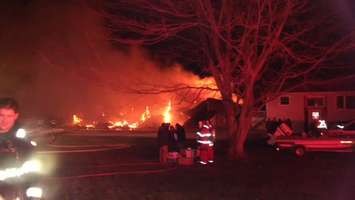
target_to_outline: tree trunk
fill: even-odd
[[[233,141],[235,140],[237,131],[237,125],[236,114],[235,109],[234,102],[230,100],[223,100],[224,107],[226,112],[226,120],[228,136],[231,142],[230,141],[230,146],[234,146]],[[233,148],[229,148],[229,157],[232,159],[234,159],[233,152]]]
[[[233,137],[231,139],[230,153],[232,157],[232,159],[242,159],[246,158],[245,147],[245,145],[249,131],[251,127],[251,120],[252,118],[251,113],[253,102],[254,104],[253,99],[252,92],[248,92],[246,96],[243,104],[241,107],[240,116],[239,114],[238,119],[235,120],[236,124],[236,129],[233,133]]]
[[[247,109],[243,109],[239,120],[239,125],[237,131],[237,136],[235,142],[235,146],[233,147],[234,151],[235,158],[238,159],[244,159],[246,156],[245,149],[245,145],[247,138],[251,125],[251,118],[250,113],[248,113]]]
[[[243,109],[240,116],[239,117],[238,123],[235,129],[231,138],[231,143],[230,147],[229,152],[231,159],[244,159],[246,158],[245,149],[245,144],[250,129],[251,123],[251,117],[249,112],[245,109]]]
[[[236,114],[234,102],[230,100],[223,100],[223,102],[226,112],[226,120],[229,137],[233,137],[235,130],[236,132],[237,127]]]

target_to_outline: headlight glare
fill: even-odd
[[[27,161],[23,164],[21,168],[24,173],[35,172],[40,172],[42,167],[40,162],[37,160],[31,160]]]
[[[27,189],[26,192],[26,196],[29,197],[38,198],[42,198],[43,191],[42,190],[40,187],[31,187]]]

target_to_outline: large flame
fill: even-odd
[[[166,108],[163,115],[164,117],[164,123],[171,123],[172,116],[171,115],[171,100],[169,100],[168,106]]]
[[[203,100],[209,98],[221,99],[222,98],[220,93],[218,90],[218,88],[214,78],[210,77],[208,77],[201,79],[196,79],[195,76],[191,82],[194,86],[204,88],[209,88],[212,90],[206,90],[201,93],[199,90],[199,94],[202,101]]]

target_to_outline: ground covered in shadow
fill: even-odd
[[[153,138],[105,137],[64,136],[57,139],[56,144],[106,144],[120,143],[131,144],[129,148],[98,152],[65,154],[57,156],[58,162],[58,167],[53,173],[51,178],[47,178],[45,182],[51,192],[50,199],[67,200],[109,200],[113,199],[128,200],[134,199],[153,200],[193,200],[208,199],[275,200],[279,199],[322,200],[327,199],[338,200],[354,199],[355,193],[353,189],[355,185],[355,159],[354,154],[321,153],[311,153],[302,158],[296,158],[291,154],[277,152],[259,142],[248,142],[248,159],[241,161],[232,161],[227,159],[225,155],[227,143],[221,140],[216,144],[217,152],[216,163],[208,166],[195,165],[191,166],[161,166],[156,162],[158,158],[156,142]]]

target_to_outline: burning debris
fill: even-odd
[[[135,130],[139,128],[142,128],[143,124],[147,123],[152,117],[151,111],[150,110],[148,106],[146,106],[144,112],[140,115],[140,119],[138,120],[129,120],[125,119],[119,120],[113,120],[105,119],[104,121],[96,120],[91,121],[89,120],[85,120],[78,115],[73,113],[72,118],[72,127],[89,130],[90,129],[98,129],[119,130],[131,130],[129,131]],[[164,110],[164,112],[160,115],[160,119],[162,115],[163,119],[162,120],[166,123],[171,123],[172,121],[172,113],[171,115],[172,109],[171,100],[169,100],[168,104]],[[103,118],[106,115],[102,115]]]
[[[75,125],[81,125],[81,124],[83,121],[81,118],[74,114],[73,117],[73,125],[77,126]]]
[[[146,110],[145,111],[141,116],[141,121],[143,122],[150,118],[151,118],[151,114],[150,113],[149,108],[150,107],[146,106]]]

